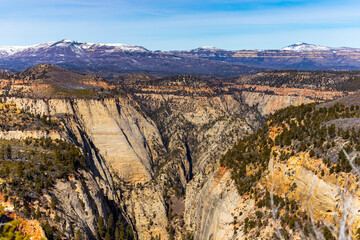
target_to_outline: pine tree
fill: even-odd
[[[55,209],[57,204],[58,204],[57,198],[54,196],[51,198],[51,208],[54,209]]]
[[[11,159],[12,157],[12,150],[10,145],[7,145],[6,150],[6,155],[7,159]]]
[[[98,234],[100,237],[100,238],[104,238],[106,233],[106,230],[103,218],[100,215],[98,218],[97,226],[97,230]]]
[[[78,229],[75,236],[76,240],[82,240],[83,239],[81,230],[79,229]]]
[[[35,217],[38,221],[41,217],[41,213],[39,207],[38,205],[38,207],[35,214]]]
[[[109,232],[107,232],[105,238],[105,240],[111,240],[111,236]]]
[[[114,218],[112,212],[109,216],[107,223],[107,232],[111,235],[115,234],[114,233]]]
[[[115,240],[125,240],[125,229],[123,223],[118,220],[116,224],[115,233]]]

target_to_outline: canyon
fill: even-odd
[[[83,75],[47,64],[40,64],[20,74],[17,80],[11,78],[3,80],[1,101],[5,104],[12,104],[20,111],[36,116],[50,118],[58,121],[60,127],[56,130],[1,130],[0,139],[6,140],[45,139],[61,139],[79,147],[86,158],[86,167],[63,179],[58,179],[52,188],[43,194],[39,203],[41,212],[51,211],[44,218],[66,238],[74,238],[79,229],[85,239],[99,238],[99,218],[104,219],[106,224],[111,215],[125,226],[135,239],[231,239],[250,239],[253,232],[244,230],[244,221],[261,208],[256,205],[258,201],[253,193],[239,194],[236,182],[232,178],[232,169],[220,165],[220,160],[224,154],[243,138],[257,132],[266,122],[266,117],[284,108],[340,98],[354,92],[334,88],[326,89],[318,87],[315,83],[306,89],[289,84],[279,87],[251,82],[255,79],[246,75],[233,79],[218,80],[181,75],[163,78],[139,77],[138,81],[132,83],[133,77],[112,82],[89,75]],[[333,177],[327,175],[320,177],[314,173],[320,163],[311,161],[306,154],[290,158],[283,164],[277,165],[275,194],[282,195],[295,183],[298,187],[287,198],[298,201],[299,206],[306,204],[306,193],[311,191],[311,184],[302,179],[314,179],[318,186],[312,203],[317,206],[325,198],[327,205],[314,212],[314,217],[322,218],[328,210],[335,211],[336,199],[335,195],[336,189]],[[270,169],[259,181],[259,189],[270,189],[269,184]],[[58,202],[56,209],[47,210],[40,203],[51,202],[53,196]],[[269,223],[259,237],[267,238],[273,230]],[[7,205],[6,211],[15,211],[10,202],[2,199],[1,205]],[[65,76],[67,84],[63,86],[58,76]],[[276,221],[269,218],[269,222],[275,225]],[[285,172],[291,172],[293,176],[288,176]],[[328,213],[325,219],[330,218]]]

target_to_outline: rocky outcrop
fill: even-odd
[[[84,171],[80,174],[85,178],[81,180],[74,178],[67,181],[58,181],[52,191],[58,202],[57,210],[61,212],[59,217],[61,224],[66,226],[66,230],[69,237],[74,235],[76,229],[82,229],[83,235],[89,238],[95,235],[97,219],[100,215],[103,219],[107,219],[111,212],[111,210],[106,199],[106,187],[99,185],[90,173]]]
[[[327,225],[338,225],[343,216],[344,206],[349,207],[349,218],[353,223],[350,234],[354,235],[360,222],[359,211],[360,207],[357,189],[358,185],[356,176],[343,174],[330,174],[328,169],[323,164],[321,159],[311,159],[308,153],[302,153],[283,162],[275,162],[273,175],[270,166],[268,172],[262,176],[257,189],[265,187],[269,192],[273,183],[274,189],[274,194],[297,202],[303,210],[313,217],[315,221],[322,221]],[[255,216],[255,212],[263,212],[267,219],[268,224],[260,226],[256,229],[261,232],[257,238],[268,236],[274,234],[275,224],[271,215],[254,204],[259,200],[251,194],[239,195],[234,182],[231,178],[231,172],[224,168],[220,168],[204,180],[196,177],[188,184],[186,202],[185,221],[189,231],[193,232],[196,240],[215,239],[237,239],[252,238],[255,232],[245,232],[244,226],[246,217]],[[346,196],[348,202],[346,206],[341,194],[352,194]],[[326,170],[324,175],[320,174],[321,169]]]
[[[29,138],[33,138],[37,139],[44,138],[50,138],[54,140],[58,139],[62,139],[62,137],[60,133],[56,131],[39,131],[33,130],[35,131],[0,131],[0,139],[10,140],[13,139],[17,139],[19,140]]]
[[[170,152],[175,149],[181,149],[183,158],[187,158],[191,157],[192,170],[191,174],[195,174],[201,171],[205,171],[208,163],[216,163],[220,156],[241,137],[251,132],[260,125],[262,118],[255,110],[250,108],[241,101],[237,95],[207,96],[182,96],[170,94],[137,94],[137,101],[141,103],[147,110],[159,127],[163,139],[166,139],[168,151]]]
[[[247,92],[242,92],[242,96],[246,104],[253,107],[256,107],[262,115],[268,115],[275,112],[277,110],[291,106],[296,106],[313,102],[315,102],[315,99],[303,96],[279,95],[272,94],[268,94],[261,92]]]

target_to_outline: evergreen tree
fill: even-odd
[[[111,236],[114,235],[114,218],[112,212],[109,216],[107,224],[107,234],[108,232]]]
[[[100,238],[101,239],[105,237],[106,231],[106,230],[103,218],[100,215],[98,218],[97,227],[97,231]]]
[[[119,219],[116,224],[115,233],[115,240],[125,240],[125,228],[123,224]]]
[[[83,239],[81,230],[79,229],[78,229],[75,235],[76,240],[82,240]]]
[[[38,205],[35,215],[35,217],[38,221],[41,217],[41,213]]]
[[[6,150],[6,155],[7,159],[11,159],[12,157],[12,150],[10,145],[7,145]]]
[[[105,236],[105,240],[111,240],[111,236],[109,232],[107,232]]]

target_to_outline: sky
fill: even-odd
[[[0,46],[24,46],[65,39],[96,43],[123,43],[142,46],[151,50],[178,50],[191,49],[203,46],[214,46],[220,48],[232,50],[249,49],[278,49],[297,42],[304,42],[334,47],[346,46],[351,47],[360,47],[360,0],[221,0],[92,0],[0,0]]]

